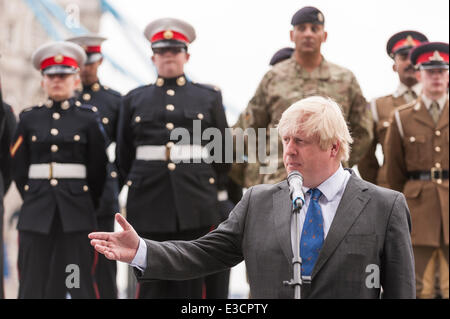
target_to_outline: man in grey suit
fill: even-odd
[[[300,212],[301,242],[295,242],[292,206],[287,180],[274,185],[260,185],[250,188],[225,222],[212,232],[194,241],[173,241],[160,243],[140,238],[134,230],[120,214],[115,217],[125,231],[114,233],[90,233],[91,244],[108,258],[129,263],[136,268],[137,280],[180,280],[194,278],[229,268],[244,260],[248,271],[251,296],[255,298],[294,298],[294,290],[282,283],[293,277],[292,259],[294,249],[300,249],[303,278],[310,278],[310,282],[302,285],[302,298],[379,298],[381,294],[385,298],[415,298],[414,264],[410,236],[411,225],[409,212],[404,196],[400,193],[373,185],[358,178],[352,170],[343,168],[340,162],[348,159],[352,139],[340,108],[334,101],[320,97],[311,97],[293,104],[282,115],[278,128],[283,144],[283,160],[287,172],[299,171],[304,178],[303,187],[305,202]]]

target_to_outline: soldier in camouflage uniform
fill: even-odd
[[[373,121],[368,107],[355,76],[349,70],[327,61],[321,54],[320,50],[321,44],[327,39],[327,34],[324,30],[324,15],[315,7],[304,7],[293,16],[292,21],[291,39],[295,44],[295,50],[292,57],[277,64],[264,76],[254,96],[250,101],[243,115],[244,127],[259,128],[266,128],[269,135],[269,128],[275,128],[284,110],[295,102],[308,96],[317,95],[329,97],[333,99],[342,106],[345,117],[350,127],[354,142],[348,166],[354,166],[368,150],[373,136]],[[282,159],[282,145],[279,141],[278,160],[278,168],[274,174],[264,175],[256,183],[274,183],[285,179],[286,175]]]
[[[383,162],[381,167],[375,155],[378,143],[384,148],[384,142],[387,130],[389,126],[389,117],[395,108],[410,102],[421,94],[421,84],[416,80],[414,67],[411,63],[408,56],[411,49],[423,42],[429,41],[426,36],[416,31],[403,31],[393,35],[388,41],[386,49],[388,54],[394,61],[393,70],[398,73],[400,82],[398,88],[394,93],[372,100],[370,106],[374,122],[374,138],[371,146],[366,154],[358,164],[358,169],[362,177],[369,182],[385,187],[389,187],[386,178],[386,167]]]
[[[261,176],[259,172],[260,166],[258,162],[248,163],[247,158],[243,158],[243,163],[233,163],[232,168],[229,174],[231,181],[242,187],[248,187],[259,184],[262,182]],[[270,66],[273,66],[291,57],[294,49],[289,47],[285,47],[277,51],[272,57],[269,63]],[[242,128],[240,129],[244,130],[248,127],[244,127],[247,121],[245,119],[245,112],[241,113],[236,123],[233,127],[233,129]],[[245,141],[245,151],[248,155],[248,148],[247,141]],[[235,158],[236,156],[235,152],[233,158]]]

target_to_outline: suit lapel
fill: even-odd
[[[370,198],[364,191],[368,188],[363,185],[361,178],[360,180],[352,171],[352,175],[349,180],[339,205],[329,231],[312,272],[312,279],[317,274],[333,253],[343,239],[370,199]]]
[[[290,197],[288,188],[287,181],[280,184],[280,190],[273,194],[273,209],[274,213],[273,216],[275,228],[276,235],[283,252],[290,263],[293,257],[292,247],[291,240],[291,217],[292,213]]]

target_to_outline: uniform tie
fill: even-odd
[[[430,112],[431,117],[432,117],[435,124],[437,124],[438,121],[440,116],[440,111],[439,104],[435,101],[433,101],[430,106],[429,112]]]
[[[319,189],[314,188],[307,191],[311,196],[311,197],[305,219],[300,243],[300,255],[302,259],[302,276],[310,276],[324,242],[323,219],[322,212],[318,201],[322,194]]]

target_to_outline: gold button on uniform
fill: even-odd
[[[51,135],[55,136],[59,134],[59,131],[57,129],[53,128],[52,128],[50,132],[51,134]]]
[[[32,142],[36,142],[37,140],[37,138],[34,134],[32,137]]]
[[[59,120],[61,116],[59,113],[53,113],[52,117],[54,118],[52,119]]]
[[[174,163],[170,163],[168,164],[168,168],[170,171],[174,171],[176,168],[176,164]]]
[[[53,105],[53,101],[51,100],[47,100],[45,103],[45,105],[47,108],[51,108]]]
[[[93,106],[91,110],[94,112],[97,112],[98,110],[99,109],[95,106]]]
[[[438,129],[436,132],[435,130],[435,135],[438,136],[442,135],[441,134],[441,133]]]
[[[135,121],[137,123],[139,123],[141,121],[141,117],[140,116],[136,116]]]
[[[435,151],[438,152],[442,151],[441,150],[441,149],[438,145],[436,148],[435,146]]]
[[[89,101],[91,98],[90,94],[86,93],[87,94],[83,94],[82,98],[84,99],[82,100]]]
[[[162,87],[164,84],[164,79],[160,78],[158,78],[156,82],[156,84],[158,87]]]
[[[174,124],[172,123],[168,123],[167,122],[166,127],[168,130],[173,130],[174,128]]]
[[[409,140],[410,140],[411,143],[414,143],[416,140],[417,139],[413,136],[411,136]]]
[[[92,85],[92,89],[95,93],[96,92],[100,90],[100,86],[99,83],[96,83]]]
[[[102,120],[102,123],[105,124],[105,125],[109,123],[109,119],[106,117],[105,116]]]
[[[127,182],[127,186],[131,186],[132,185],[132,181],[130,180],[128,181]]]
[[[28,191],[29,189],[29,185],[25,185],[24,188],[25,191]]]
[[[89,189],[90,188],[86,185],[85,186],[84,184],[83,189],[86,193]]]
[[[177,79],[176,81],[179,86],[184,86],[186,84],[186,80],[183,76],[178,78]]]
[[[58,149],[59,149],[57,145],[52,145],[51,147],[51,151],[54,153],[58,151]]]
[[[441,164],[440,163],[436,163],[435,166],[437,168],[441,168]]]
[[[61,108],[64,110],[68,110],[70,107],[70,103],[68,101],[64,101],[61,105]]]
[[[74,138],[75,141],[80,141],[80,136],[79,135],[75,135]]]
[[[174,105],[170,104],[169,103],[166,107],[167,110],[170,111],[174,111],[175,108]]]
[[[214,184],[215,182],[215,180],[212,176],[210,179],[209,177],[209,182],[210,184]]]
[[[442,179],[438,179],[435,181],[439,184],[442,184]]]
[[[390,125],[388,121],[384,121],[383,123],[383,127],[389,127]]]
[[[75,104],[78,108],[79,107],[83,104],[79,101],[76,101]]]
[[[167,95],[172,96],[176,95],[175,94],[175,91],[171,89],[167,90]]]
[[[111,177],[113,178],[117,178],[117,172],[113,171],[111,173]]]
[[[204,119],[204,115],[201,113],[200,112],[197,116],[197,117],[199,120],[203,120]]]
[[[54,179],[52,179],[51,178],[50,183],[52,186],[57,186],[58,184],[58,180]]]

